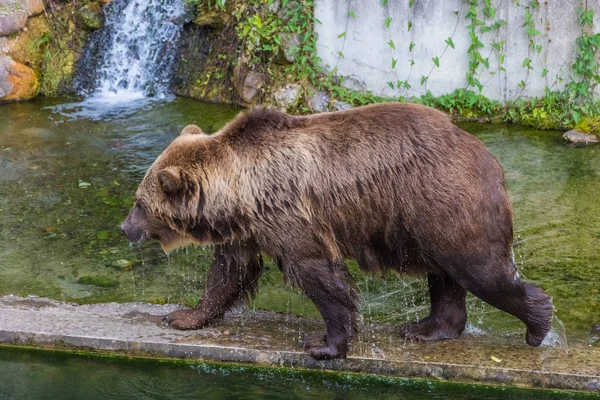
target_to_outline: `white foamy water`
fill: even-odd
[[[107,17],[105,29],[108,39],[97,69],[96,87],[94,93],[106,96],[112,94],[125,98],[139,94],[146,96],[161,97],[166,96],[169,77],[177,44],[182,28],[181,18],[184,13],[183,0],[116,0],[105,9]]]
[[[86,67],[86,75],[77,79],[90,82],[87,88],[81,90],[81,94],[86,96],[84,101],[50,107],[53,111],[72,119],[85,118],[95,120],[102,120],[128,116],[156,101],[170,100],[174,97],[168,95],[168,87],[179,38],[182,30],[184,9],[183,0],[114,0],[105,7],[106,22],[105,27],[90,40],[87,51],[96,51],[97,57],[84,57],[83,62],[96,63],[94,70],[90,73]]]

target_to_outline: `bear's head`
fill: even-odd
[[[181,133],[156,160],[148,170],[136,193],[134,206],[121,226],[121,231],[131,243],[139,244],[149,239],[155,239],[159,241],[164,251],[168,252],[176,248],[192,244],[207,244],[215,242],[208,225],[202,221],[202,210],[204,202],[203,188],[206,184],[204,171],[209,152],[207,145],[209,137],[197,126],[189,125]]]

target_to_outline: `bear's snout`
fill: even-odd
[[[134,243],[138,244],[142,242],[146,239],[146,231],[142,225],[144,224],[140,220],[140,215],[135,215],[140,213],[140,207],[136,205],[132,210],[127,217],[123,222],[120,227],[120,231],[124,234],[130,243]]]
[[[143,242],[145,238],[145,231],[136,227],[130,222],[129,217],[120,225],[120,231],[125,235],[129,242],[134,243],[139,243]]]

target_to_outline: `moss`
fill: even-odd
[[[579,123],[574,128],[585,133],[592,133],[596,134],[600,133],[600,116],[595,117],[583,117]]]
[[[93,276],[83,276],[79,278],[78,283],[83,284],[89,285],[93,285],[104,288],[110,288],[115,287],[119,285],[118,281],[107,276],[101,275],[97,275]]]

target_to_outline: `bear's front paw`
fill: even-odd
[[[347,351],[343,349],[347,346],[337,346],[328,344],[326,336],[313,336],[315,337],[310,337],[304,341],[304,349],[309,355],[315,359],[320,360],[328,359],[345,358]]]
[[[163,322],[166,325],[179,330],[190,330],[199,329],[205,326],[207,321],[199,310],[193,309],[181,309],[173,312],[164,317]]]

